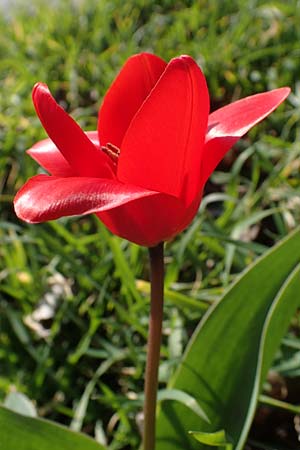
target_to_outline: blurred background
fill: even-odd
[[[13,196],[27,178],[41,171],[24,151],[45,136],[31,102],[31,90],[36,81],[46,82],[56,99],[86,131],[96,129],[98,110],[105,92],[127,58],[132,54],[144,51],[152,52],[167,60],[181,54],[190,54],[202,68],[207,78],[211,99],[211,111],[244,96],[287,85],[293,92],[282,106],[234,147],[209,180],[199,212],[192,225],[172,242],[166,244],[166,301],[160,382],[162,388],[176,367],[190,335],[205,311],[239,273],[267,249],[299,224],[300,214],[300,26],[300,2],[295,0],[279,1],[242,0],[154,1],[36,0],[29,2],[0,0],[0,402],[8,402],[12,392],[22,393],[39,416],[55,420],[94,436],[111,450],[138,448],[140,401],[137,395],[142,392],[149,305],[148,301],[149,283],[147,251],[111,235],[95,217],[69,218],[34,226],[21,223],[15,216],[12,206]],[[300,316],[296,315],[276,357],[265,391],[278,399],[300,404]],[[298,449],[299,416],[286,411],[259,407],[251,432],[249,448]]]

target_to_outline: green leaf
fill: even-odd
[[[3,407],[0,407],[0,450],[90,450],[105,450],[105,448],[92,439],[82,434],[75,433],[60,425],[41,419],[37,419],[21,415]]]
[[[220,301],[209,310],[199,325],[192,338],[179,367],[168,388],[181,390],[195,398],[210,420],[210,425],[178,402],[166,401],[161,406],[157,426],[157,443],[156,450],[206,449],[207,445],[198,443],[187,434],[190,429],[208,433],[223,429],[231,436],[234,448],[240,450],[244,445],[254,414],[260,390],[277,348],[299,303],[300,273],[300,230],[298,229],[269,251],[242,274]]]
[[[173,389],[163,389],[158,392],[157,398],[158,402],[162,402],[168,400],[174,400],[183,404],[204,420],[207,422],[210,422],[207,416],[203,410],[194,398],[185,392],[179,390]]]

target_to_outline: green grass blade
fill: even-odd
[[[219,430],[219,431],[212,433],[208,433],[192,431],[190,433],[195,439],[203,444],[204,444],[215,447],[223,448],[223,446],[226,450],[230,450],[232,449],[232,445],[228,440],[228,439],[224,430]]]
[[[185,392],[174,389],[163,389],[158,392],[158,394],[157,398],[158,402],[162,402],[168,400],[174,400],[183,404],[204,420],[208,422],[209,422],[209,420],[204,411],[193,397],[189,395]]]
[[[80,450],[104,450],[105,448],[92,439],[82,434],[75,433],[60,425],[41,419],[37,419],[21,415],[0,406],[0,427],[1,431],[0,438],[0,450]]]

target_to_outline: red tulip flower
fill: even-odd
[[[31,223],[43,222],[65,216],[95,213],[99,218],[113,233],[138,244],[150,247],[171,238],[186,228],[197,212],[205,183],[226,152],[252,127],[273,111],[289,95],[289,88],[282,88],[242,99],[209,114],[209,96],[204,75],[193,59],[188,56],[177,57],[167,64],[155,55],[143,53],[129,58],[107,93],[99,112],[98,131],[84,133],[76,123],[55,101],[45,84],[37,83],[33,90],[33,101],[37,114],[49,137],[33,146],[27,153],[51,174],[37,175],[30,179],[18,192],[15,199],[15,211],[19,218]]]

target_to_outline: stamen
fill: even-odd
[[[113,161],[113,162],[117,163],[119,155],[120,155],[120,149],[116,146],[114,144],[108,143],[104,146],[101,147],[103,152],[107,154]]]

